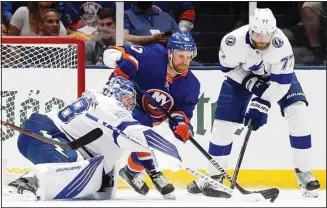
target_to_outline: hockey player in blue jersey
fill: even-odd
[[[104,63],[111,68],[115,68],[113,73],[135,81],[142,89],[146,91],[167,111],[179,122],[177,126],[170,124],[170,128],[178,138],[185,142],[193,133],[192,127],[190,120],[193,115],[193,111],[198,101],[200,90],[200,83],[194,75],[188,68],[191,61],[196,55],[196,46],[192,36],[188,33],[175,32],[169,39],[166,48],[159,44],[155,44],[147,46],[141,46],[135,45],[120,47],[115,47],[108,49],[104,52]],[[165,178],[161,172],[156,172],[153,165],[151,154],[140,152],[133,152],[130,156],[126,166],[119,172],[121,177],[140,194],[146,195],[149,189],[147,184],[143,180],[145,169],[158,191],[166,198],[172,198],[174,189],[173,185]],[[144,125],[149,126],[155,126],[166,119],[164,115],[150,102],[148,98],[139,93],[137,95],[137,106],[133,111],[134,118]]]
[[[218,98],[209,150],[209,152],[213,157],[222,167],[226,168],[228,163],[228,157],[231,151],[233,139],[233,133],[237,127],[237,123],[248,125],[250,119],[252,122],[253,130],[256,131],[262,126],[267,123],[268,112],[272,103],[278,103],[280,107],[282,116],[287,120],[289,128],[289,137],[294,156],[293,160],[297,182],[302,190],[302,194],[307,197],[317,197],[320,186],[319,182],[313,177],[310,166],[311,162],[310,155],[311,145],[311,133],[308,122],[308,102],[296,77],[294,70],[294,55],[289,41],[282,31],[276,27],[276,20],[270,9],[256,9],[250,19],[250,24],[244,26],[229,33],[222,39],[219,54],[219,58],[221,65],[221,70],[227,75],[227,79],[223,82],[221,90]],[[216,197],[224,197],[221,193],[203,181],[197,180],[189,184],[187,188],[190,193],[202,193],[207,196]],[[207,170],[207,174],[220,181],[224,180],[222,176],[213,166],[209,164]],[[249,109],[246,110],[249,102]]]

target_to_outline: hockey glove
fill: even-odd
[[[269,86],[268,81],[270,80],[264,80],[257,76],[252,74],[251,74],[244,78],[244,79],[242,83],[245,88],[249,91],[256,95],[256,96],[261,97],[262,95]]]
[[[132,56],[126,53],[123,53],[121,59],[117,61],[117,63],[118,67],[114,70],[114,74],[121,76],[127,79],[134,78],[138,69],[138,61]]]
[[[175,134],[176,138],[184,142],[185,143],[189,138],[193,136],[193,128],[188,118],[181,112],[173,112],[171,115],[173,118],[178,124],[177,126],[170,121],[169,120],[169,125],[174,134]]]
[[[267,123],[268,114],[269,108],[270,110],[271,105],[269,102],[264,100],[257,97],[256,97],[251,100],[249,108],[244,117],[244,125],[247,126],[249,122],[249,120],[252,120],[252,130],[256,131],[257,130],[262,126]]]

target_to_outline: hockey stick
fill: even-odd
[[[233,194],[233,189],[232,189],[217,181],[208,176],[205,175],[199,172],[187,167],[183,167],[183,169],[199,178],[200,178],[205,181],[209,183],[215,187],[217,187],[223,191],[226,192],[231,195]]]
[[[140,143],[137,138],[134,137],[125,133],[117,128],[102,120],[101,120],[93,115],[86,113],[85,116],[90,119],[113,131],[115,131],[122,136],[125,137],[130,140],[147,149],[148,149],[149,152],[152,152],[148,145],[146,146]],[[218,182],[210,177],[200,173],[201,172],[199,172],[187,167],[180,166],[180,168],[185,170],[190,173],[206,181],[212,185],[232,195],[233,191],[233,190],[223,184]],[[155,154],[152,154],[152,156],[155,156]]]
[[[240,153],[236,166],[234,170],[234,174],[232,179],[231,188],[232,189],[234,189],[235,185],[235,183],[237,180],[238,175],[243,158],[247,145],[249,139],[252,131],[252,122],[250,119],[248,126],[248,130],[245,137],[242,148],[241,149]]]
[[[32,137],[39,140],[49,144],[56,145],[57,145],[63,149],[70,150],[75,150],[84,146],[94,141],[103,135],[103,131],[99,128],[94,129],[88,133],[78,139],[71,142],[63,143],[64,142],[59,142],[43,136],[34,133],[29,131],[22,128],[6,122],[1,120],[1,124],[10,128],[11,129]]]
[[[241,193],[245,195],[252,194],[258,194],[265,199],[270,199],[270,202],[274,202],[276,198],[277,198],[279,193],[279,189],[275,188],[265,189],[267,190],[253,191],[249,191],[243,188],[235,181],[235,183],[234,183],[236,187]],[[232,183],[233,183],[233,179],[232,178],[211,156],[207,151],[202,148],[202,146],[197,143],[193,137],[191,137],[187,140],[191,141],[194,146],[208,159],[210,163],[218,169],[224,176],[226,178]],[[177,125],[177,123],[160,105],[154,100],[150,94],[140,88],[138,84],[136,82],[132,81],[138,90],[152,102],[168,119],[176,125]],[[261,200],[258,197],[257,200]]]
[[[113,131],[115,131],[119,134],[131,140],[139,145],[143,146],[145,145],[143,145],[138,141],[137,141],[138,139],[134,137],[132,137],[126,134],[121,130],[113,126],[106,122],[101,120],[94,116],[89,113],[86,113],[85,116],[90,119],[96,122],[97,122],[103,126],[108,128],[109,129]]]

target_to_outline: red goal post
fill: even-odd
[[[3,36],[0,41],[1,45],[1,77],[0,81],[1,91],[1,119],[9,123],[12,123],[18,126],[22,126],[23,122],[34,112],[46,113],[52,110],[59,109],[69,102],[73,101],[83,93],[85,89],[85,44],[84,40],[74,37],[67,36],[53,37],[34,37],[12,36]],[[6,168],[2,167],[3,181],[8,182],[33,167],[31,163],[21,156],[17,147],[17,141],[18,133],[8,128],[2,126],[1,130],[2,154],[2,162],[6,161]]]

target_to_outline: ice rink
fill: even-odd
[[[326,190],[321,190],[319,198],[303,198],[299,190],[280,190],[279,196],[273,204],[268,201],[260,202],[251,202],[241,197],[243,196],[236,191],[232,198],[228,199],[223,199],[211,198],[201,195],[203,194],[194,195],[188,194],[185,189],[179,189],[175,191],[176,200],[166,200],[161,197],[158,192],[151,189],[147,196],[142,196],[129,189],[125,189],[121,190],[117,190],[116,199],[112,200],[98,201],[88,200],[90,201],[66,201],[39,201],[35,202],[29,201],[18,201],[18,200],[4,195],[2,201],[2,206],[7,207],[75,207],[167,207],[171,206],[178,207],[252,207],[326,207]]]

